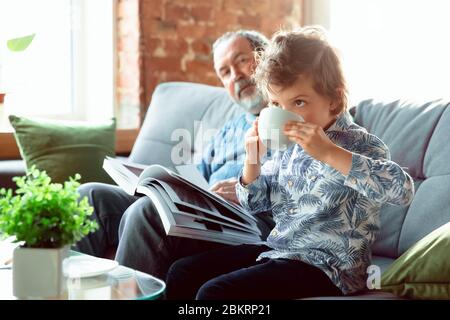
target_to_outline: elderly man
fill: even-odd
[[[90,183],[80,186],[80,196],[87,196],[94,209],[93,217],[98,223],[100,228],[77,243],[75,249],[79,251],[97,256],[105,256],[110,249],[117,246],[116,259],[120,264],[163,278],[172,262],[180,258],[222,246],[223,244],[192,239],[167,236],[155,207],[150,198],[129,196],[118,187],[96,183]],[[259,94],[251,78],[256,64],[254,51],[263,50],[268,40],[261,34],[254,31],[241,30],[234,32],[229,32],[220,37],[213,45],[214,68],[225,88],[234,101],[245,109],[246,113],[226,123],[209,144],[198,167],[202,173],[212,186],[211,190],[231,201],[237,202],[235,191],[236,178],[241,170],[245,153],[243,141],[247,130],[266,103]],[[273,225],[271,218],[262,214],[256,217],[263,236],[267,236]]]

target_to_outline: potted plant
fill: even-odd
[[[19,298],[42,297],[54,297],[59,295],[65,290],[65,281],[63,271],[63,259],[68,255],[69,247],[77,241],[98,227],[97,223],[89,218],[93,211],[86,197],[80,200],[77,188],[81,177],[78,173],[63,184],[53,183],[45,171],[39,171],[33,166],[25,176],[13,178],[18,188],[14,195],[12,190],[0,189],[0,233],[4,236],[15,236],[17,242],[23,243],[15,249],[13,255],[13,294]]]

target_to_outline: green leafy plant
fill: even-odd
[[[87,218],[92,214],[93,210],[86,197],[79,201],[79,194],[77,190],[81,176],[77,174],[63,184],[53,183],[45,171],[40,171],[33,166],[25,176],[12,178],[18,187],[14,195],[12,189],[0,189],[0,232],[7,236],[15,236],[17,241],[25,241],[24,247],[43,248],[57,248],[74,243],[89,233],[98,228],[97,223]]]

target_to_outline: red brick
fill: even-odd
[[[270,21],[262,20],[260,30],[270,38],[272,34],[281,29],[289,29],[290,25],[287,21],[281,18],[274,18]]]
[[[156,35],[160,38],[177,38],[176,29],[177,31],[176,23],[162,20],[156,18],[154,19],[150,19],[146,21],[142,21],[142,29],[144,34],[151,34],[152,36]]]
[[[166,72],[165,75],[165,80],[163,81],[187,81],[187,75],[184,73],[180,71],[181,72]]]
[[[203,74],[203,75],[196,73],[188,73],[188,81],[193,82],[199,83],[203,83],[215,86],[222,86],[222,85],[215,74],[213,73]]]
[[[208,28],[207,26],[193,25],[182,26],[178,25],[177,28],[177,32],[178,36],[183,38],[200,39],[204,37],[208,34]]]
[[[222,1],[223,0],[176,0],[174,1],[179,1],[183,3],[184,5],[201,6],[212,6],[216,7],[220,5]],[[225,0],[223,1],[227,1],[229,0]]]
[[[194,53],[202,55],[210,55],[211,53],[211,43],[208,42],[204,40],[198,39],[193,41],[192,45],[191,45],[194,52]]]
[[[149,59],[151,70],[177,71],[181,70],[181,59],[178,57],[152,57]]]
[[[245,15],[246,16],[241,16],[238,18],[238,22],[243,28],[248,29],[254,29],[259,30],[261,25],[261,19],[259,16],[255,16]]]
[[[126,84],[131,70],[139,75],[134,75],[134,80],[128,79],[129,82],[140,81],[140,88],[133,91],[129,90],[127,94],[139,96],[144,112],[156,84],[167,81],[190,81],[222,86],[214,72],[210,52],[211,43],[224,32],[241,28],[248,28],[257,29],[269,36],[282,25],[288,25],[293,21],[301,21],[301,13],[298,9],[303,0],[147,0],[138,0],[140,5],[139,20],[131,18],[119,19],[120,29],[118,45],[121,49],[120,53],[118,78],[124,77],[120,84]],[[121,54],[134,52],[136,48],[133,43],[138,44],[142,42],[140,58],[134,59]],[[136,42],[136,36],[130,40],[132,35],[138,34],[139,27],[142,33]],[[157,52],[162,56],[156,57],[152,56],[157,48],[164,49]],[[129,14],[121,13],[124,17]]]
[[[170,2],[165,5],[165,14],[164,18],[168,21],[177,22],[181,20],[189,20],[191,16],[190,11],[188,7],[184,5],[180,5],[179,3],[170,3]]]
[[[279,1],[285,1],[283,0],[274,1],[272,0],[251,0],[249,4],[245,9],[246,14],[252,14],[256,15],[258,14],[267,17],[272,13],[271,9],[271,5],[272,3],[276,3]]]
[[[244,12],[244,8],[247,8],[251,6],[251,0],[224,0],[223,7],[224,5],[224,10],[232,12]]]
[[[162,49],[163,45],[163,40],[159,38],[156,38],[152,36],[144,38],[144,40],[143,45],[145,49],[143,50],[146,52],[153,52],[157,49],[161,47]]]
[[[204,61],[192,60],[186,62],[186,72],[191,73],[202,74],[214,72],[212,62],[208,61]]]
[[[140,13],[143,18],[143,19],[154,18],[158,17],[161,18],[163,13],[163,1],[165,0],[141,0],[141,6],[140,4],[141,11]]]
[[[238,17],[237,15],[227,11],[223,12],[220,12],[216,11],[214,15],[214,20],[218,27],[228,27],[224,29],[227,29],[232,30],[234,25],[235,26],[238,22]]]
[[[193,6],[191,9],[191,14],[194,20],[197,21],[210,21],[212,16],[212,11],[213,13],[212,7],[208,6],[209,7],[203,6]]]
[[[165,39],[164,42],[164,47],[167,54],[168,55],[182,55],[188,52],[188,43],[182,38],[178,38],[180,39]]]
[[[293,0],[284,0],[279,2],[279,12],[281,16],[284,16],[291,15],[293,10]]]

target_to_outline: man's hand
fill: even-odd
[[[214,184],[210,189],[213,192],[219,195],[225,199],[229,201],[233,202],[237,204],[240,204],[238,198],[237,198],[235,189],[237,181],[237,178],[231,178],[226,180],[220,181]]]

